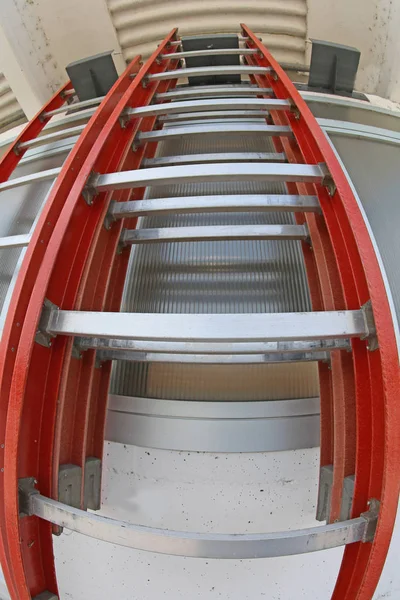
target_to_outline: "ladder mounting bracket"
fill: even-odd
[[[49,348],[52,344],[52,340],[55,336],[51,335],[48,331],[48,324],[51,313],[56,310],[60,308],[47,299],[44,300],[43,308],[39,323],[38,329],[36,333],[35,338],[36,343]]]
[[[368,524],[363,537],[362,542],[372,542],[374,538],[378,519],[380,506],[380,502],[375,499],[371,499],[368,503],[369,509],[367,512],[361,513],[361,517],[362,517],[366,520]]]
[[[319,166],[321,170],[323,176],[322,181],[322,186],[326,187],[330,196],[333,197],[336,191],[336,185],[331,174],[328,169],[327,165],[324,163],[319,163]]]
[[[367,348],[371,351],[376,351],[379,347],[378,341],[376,333],[376,329],[372,306],[371,300],[368,300],[361,308],[363,313],[364,319],[368,333],[363,339],[366,339],[368,343]]]
[[[97,180],[101,176],[97,173],[92,172],[88,178],[87,182],[85,186],[82,191],[82,195],[86,203],[90,206],[93,204],[93,199],[98,193],[96,188]]]
[[[36,481],[33,477],[28,477],[19,479],[18,484],[19,514],[20,518],[32,515],[30,503],[30,499],[32,495],[39,494],[39,490],[35,489]]]

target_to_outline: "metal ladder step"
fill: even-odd
[[[328,355],[332,352],[339,350],[351,351],[351,346],[348,339],[334,339],[326,340],[318,339],[310,341],[246,342],[231,343],[199,342],[136,340],[94,337],[80,337],[75,343],[80,350],[94,349],[98,351],[135,352],[158,354],[158,353],[171,355],[175,354],[224,355],[231,355],[260,354],[264,355],[281,354],[289,355],[294,354],[312,354],[316,356],[320,354]]]
[[[16,188],[21,186],[28,185],[35,183],[38,183],[52,179],[57,177],[61,171],[61,168],[48,169],[50,170],[41,171],[28,175],[8,180],[0,184],[0,192],[1,192]]]
[[[176,100],[188,98],[197,98],[210,96],[217,97],[227,97],[231,96],[242,97],[258,95],[272,95],[272,88],[260,88],[256,86],[240,85],[225,85],[223,86],[201,86],[201,89],[198,89],[194,86],[180,87],[170,91],[158,93],[155,96],[155,101],[163,101]]]
[[[75,136],[79,136],[83,131],[87,125],[81,125],[74,127],[70,128],[61,130],[51,134],[43,135],[39,137],[19,143],[16,148],[17,153],[28,148],[36,147],[44,144],[51,143],[58,140],[64,139]]]
[[[190,51],[185,51],[174,53],[164,54],[160,57],[165,60],[175,59],[190,58],[194,58],[198,57],[209,56],[244,55],[252,55],[257,54],[258,51],[255,49],[243,48],[234,48],[222,49],[210,48],[210,49]]]
[[[319,202],[317,196],[281,195],[247,195],[193,196],[142,200],[125,202],[112,202],[107,216],[113,220],[125,218],[154,215],[204,213],[235,212],[319,212]]]
[[[8,249],[28,246],[31,238],[31,234],[21,234],[19,235],[13,235],[4,237],[0,237],[0,249]]]
[[[263,182],[271,181],[292,182],[322,183],[324,175],[319,165],[312,165],[277,163],[250,164],[234,163],[223,163],[218,164],[165,167],[143,169],[98,175],[88,184],[88,191],[94,194],[112,190],[183,183],[256,181]]]
[[[255,162],[286,162],[286,156],[284,153],[250,152],[233,152],[231,153],[221,153],[199,154],[176,156],[166,156],[148,159],[142,160],[142,168],[190,164],[211,163],[244,162],[250,163]]]
[[[127,109],[124,113],[127,117],[142,117],[166,115],[177,113],[185,113],[198,112],[210,109],[217,111],[224,111],[228,109],[235,110],[241,110],[262,109],[266,111],[271,110],[290,110],[291,104],[286,100],[257,98],[237,99],[227,98],[229,99],[206,99],[159,104]]]
[[[181,113],[162,116],[158,117],[158,122],[166,124],[168,126],[180,125],[184,124],[190,125],[192,121],[203,121],[207,123],[216,122],[223,122],[229,119],[235,120],[235,123],[244,121],[249,122],[260,122],[260,118],[264,120],[270,115],[267,111],[245,110],[240,110],[236,111],[214,111],[191,113]],[[189,123],[180,123],[181,121],[187,122]]]
[[[88,107],[95,106],[101,103],[106,96],[98,96],[100,97],[93,98],[86,100],[74,103],[66,104],[59,108],[48,112],[44,112],[41,118],[49,118],[53,116],[58,114],[62,114],[68,111],[80,111],[80,110]]]
[[[227,354],[223,355],[213,354],[183,354],[161,353],[110,350],[108,351],[99,351],[96,356],[98,361],[102,362],[110,360],[120,360],[132,362],[161,363],[194,364],[206,364],[210,365],[229,364],[274,364],[290,362],[305,362],[326,361],[330,359],[328,353],[291,353],[261,354]]]
[[[176,128],[170,127],[159,130],[145,132],[139,131],[134,143],[138,145],[151,142],[157,142],[169,139],[179,138],[183,136],[208,135],[212,135],[217,134],[221,136],[227,136],[240,134],[249,136],[254,135],[274,136],[278,137],[281,136],[291,138],[293,134],[290,126],[271,125],[251,123],[236,123],[210,124],[196,124],[177,127]]]
[[[82,337],[100,337],[130,340],[203,342],[234,342],[304,341],[352,338],[367,338],[371,333],[367,324],[363,310],[332,311],[301,313],[202,314],[119,313],[113,312],[96,312],[59,310],[55,308],[43,312],[43,319],[39,327],[43,333],[53,336],[60,335]]]
[[[269,67],[235,65],[233,66],[210,66],[204,67],[182,68],[177,70],[165,71],[149,75],[145,79],[146,82],[159,81],[163,81],[171,79],[177,79],[198,76],[211,75],[215,76],[220,75],[265,75],[272,72]]]
[[[213,241],[232,240],[294,240],[307,241],[309,234],[306,226],[302,225],[239,225],[237,226],[205,226],[161,228],[147,229],[124,230],[121,235],[121,245],[127,245],[152,243],[175,242]]]

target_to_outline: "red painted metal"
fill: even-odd
[[[333,596],[334,600],[366,600],[372,598],[384,564],[394,525],[400,488],[400,475],[398,467],[400,455],[398,436],[400,417],[397,399],[399,384],[399,370],[398,355],[392,317],[382,274],[366,224],[350,185],[330,144],[308,107],[286,74],[252,32],[243,24],[243,34],[247,39],[247,46],[258,49],[257,64],[271,67],[274,71],[267,79],[277,98],[290,99],[298,112],[287,116],[303,159],[308,164],[325,163],[336,185],[335,192],[331,198],[324,187],[316,186],[323,214],[338,270],[346,308],[359,308],[371,299],[379,345],[379,349],[369,353],[366,341],[357,340],[352,344],[353,374],[343,356],[339,372],[347,381],[338,399],[334,398],[334,474],[335,514],[338,508],[338,485],[355,462],[355,485],[352,516],[357,516],[368,507],[368,501],[373,497],[381,502],[377,529],[373,542],[353,544],[346,548]],[[350,391],[354,377],[355,394]],[[342,386],[346,381],[339,379],[337,385]],[[354,440],[354,423],[356,423],[356,439]]]
[[[123,75],[124,87],[112,90],[101,106],[112,103],[105,119],[94,128],[90,128],[97,116],[97,112],[70,155],[69,166],[59,177],[49,205],[61,203],[62,207],[41,263],[27,309],[16,357],[7,426],[5,459],[7,492],[5,502],[8,519],[6,533],[15,578],[18,600],[25,600],[45,590],[57,593],[51,538],[51,526],[35,518],[19,519],[16,494],[17,480],[29,473],[35,477],[42,492],[48,495],[55,495],[52,453],[82,463],[85,456],[102,456],[106,399],[109,364],[98,375],[94,365],[94,356],[90,351],[77,368],[68,357],[69,343],[64,339],[55,339],[51,347],[46,348],[34,343],[35,332],[45,296],[62,308],[71,308],[84,302],[96,306],[96,298],[89,299],[82,292],[82,281],[94,282],[85,276],[87,264],[95,265],[98,274],[96,287],[106,294],[109,278],[102,278],[101,259],[110,244],[101,233],[110,194],[99,194],[91,207],[83,200],[82,191],[91,172],[113,172],[124,166],[129,149],[140,122],[136,119],[121,127],[119,119],[125,107],[147,105],[161,84],[157,82],[144,88],[141,81],[148,74],[176,67],[176,62],[164,61],[160,67],[155,60],[175,34],[173,30],[132,81],[128,72]],[[57,416],[68,426],[68,436],[54,436]],[[89,414],[94,415],[94,427],[90,430],[79,422],[81,416],[87,424]],[[78,405],[76,401],[78,388],[84,392],[84,402],[77,415]],[[64,366],[70,372],[71,380],[63,379],[64,385],[59,389]],[[115,246],[118,240],[118,225],[109,232]],[[19,538],[26,539],[25,529],[29,530],[29,544],[20,544]],[[57,411],[57,401],[61,390],[62,407]],[[71,164],[76,168],[71,174]],[[36,378],[38,368],[42,373]],[[35,552],[30,551],[35,544]]]
[[[0,163],[0,182],[7,181],[17,166],[27,150],[18,151],[19,144],[35,138],[39,135],[51,118],[42,119],[42,113],[61,107],[65,101],[64,92],[72,88],[69,81],[60,88],[43,108],[27,125],[1,158]],[[4,449],[6,420],[9,396],[9,388],[11,380],[15,349],[20,330],[16,329],[9,345],[8,340],[9,331],[6,323],[0,343],[0,430],[1,450]],[[9,558],[8,553],[4,545],[2,536],[0,536],[0,561],[7,586],[10,590],[14,589],[14,582],[12,573],[9,568]],[[5,525],[4,504],[2,500],[4,492],[4,452],[0,451],[0,530],[4,530]]]
[[[133,152],[129,148],[139,127],[144,131],[154,129],[155,118],[134,119],[121,128],[119,118],[125,108],[149,104],[156,91],[166,91],[175,81],[142,83],[147,74],[175,68],[177,61],[156,61],[159,54],[171,51],[170,42],[177,33],[173,30],[139,71],[138,59],[134,60],[95,113],[66,162],[42,214],[20,272],[2,338],[1,355],[1,410],[5,425],[5,490],[0,486],[0,530],[0,556],[13,600],[26,600],[46,590],[57,593],[50,524],[33,517],[18,519],[17,483],[21,477],[36,477],[41,493],[57,498],[59,465],[72,463],[83,467],[90,456],[102,459],[106,410],[111,362],[96,366],[94,351],[86,351],[80,359],[72,357],[72,341],[59,336],[48,349],[35,343],[35,334],[45,298],[64,309],[119,310],[130,249],[116,253],[122,227],[136,227],[136,219],[115,223],[107,230],[103,225],[111,194],[101,193],[89,207],[81,194],[90,174],[138,168],[144,156],[153,156],[156,146],[152,144]],[[331,146],[293,84],[253,33],[243,25],[248,47],[257,48],[260,54],[246,57],[249,63],[272,67],[274,74],[253,79],[272,88],[277,98],[290,98],[299,113],[271,112],[272,123],[291,125],[296,140],[274,140],[276,147],[285,151],[290,162],[325,163],[338,189],[331,198],[325,186],[289,185],[291,193],[318,193],[323,215],[308,214],[295,217],[308,226],[313,247],[302,244],[314,310],[358,308],[371,299],[380,349],[369,353],[366,341],[354,340],[351,355],[340,351],[332,355],[332,372],[325,363],[319,366],[321,390],[321,465],[334,464],[331,521],[339,517],[343,478],[355,472],[356,476],[352,516],[359,516],[371,497],[381,500],[379,523],[373,543],[352,545],[346,548],[333,599],[371,599],[386,556],[395,517],[400,483],[398,468],[399,446],[396,436],[400,417],[395,398],[399,381],[397,348],[386,291],[375,252],[357,202]],[[118,191],[113,200],[141,199],[144,189]],[[4,164],[9,169],[18,158],[14,151]],[[57,107],[54,99],[43,109],[48,111]],[[83,506],[84,475],[80,495]]]

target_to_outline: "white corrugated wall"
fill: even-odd
[[[3,74],[0,71],[0,132],[10,128],[26,121],[26,117],[19,104],[14,94],[8,84]]]
[[[193,35],[203,33],[219,33],[240,32],[240,22],[244,22],[259,35],[278,61],[305,64],[305,43],[307,31],[307,0],[217,0],[154,0],[106,0],[125,59],[129,62],[136,54],[142,54],[146,59],[172,27],[179,27],[179,35]]]

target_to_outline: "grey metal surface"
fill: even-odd
[[[239,99],[227,98],[225,99],[204,99],[188,101],[183,101],[172,103],[156,104],[135,108],[129,108],[123,113],[130,117],[141,117],[167,115],[177,113],[186,113],[203,111],[208,109],[221,111],[230,110],[249,110],[254,109],[275,110],[290,110],[290,104],[288,100],[273,99],[255,98]]]
[[[319,446],[319,398],[310,398],[264,402],[186,402],[110,395],[108,407],[109,411],[106,428],[106,439],[120,443],[155,448],[186,451],[227,452],[260,452],[312,447]]]
[[[30,240],[30,234],[21,234],[19,235],[14,235],[10,236],[0,237],[0,249],[13,248],[20,248],[28,245]]]
[[[267,125],[261,122],[260,124],[247,123],[243,124],[234,122],[233,123],[213,124],[193,124],[174,128],[170,127],[148,132],[139,131],[135,141],[140,144],[142,143],[163,141],[172,138],[180,138],[184,136],[200,136],[211,135],[229,136],[238,134],[247,135],[278,136],[289,137],[293,137],[293,132],[289,126]]]
[[[351,351],[351,345],[348,339],[279,342],[221,343],[181,342],[147,341],[113,339],[88,337],[82,337],[74,343],[82,350],[90,348],[101,350],[125,352],[135,351],[149,353],[164,353],[170,356],[174,354],[189,354],[193,353],[218,355],[265,354],[297,354],[308,353],[323,354],[338,350]]]
[[[261,182],[297,182],[322,183],[322,171],[318,165],[291,164],[274,163],[266,164],[229,164],[222,163],[217,165],[200,165],[164,167],[118,172],[98,176],[93,182],[93,188],[98,192],[149,186],[163,186],[175,184],[183,185],[193,183],[216,183],[225,182],[229,183],[244,182],[252,183]]]
[[[18,145],[18,149],[22,150],[23,149],[35,147],[42,145],[51,143],[55,141],[72,137],[76,136],[81,134],[84,129],[86,125],[81,125],[79,126],[73,127],[66,129],[61,129],[56,132],[42,135],[36,138],[23,142]]]
[[[25,185],[31,185],[29,184],[39,183],[43,181],[51,180],[57,177],[61,170],[61,168],[48,169],[50,170],[41,171],[24,176],[20,177],[16,177],[8,180],[4,182],[0,183],[0,192],[2,192],[18,187]]]
[[[310,310],[309,296],[300,243],[296,241],[274,241],[248,240],[244,241],[164,243],[153,246],[137,246],[132,249],[122,308],[126,311],[164,313],[234,313],[299,311]],[[317,396],[319,392],[316,363],[292,363],[288,366],[267,364],[235,365],[146,364],[119,361],[114,364],[112,390],[121,394],[185,400],[260,400]],[[224,196],[279,195],[282,200],[288,192],[284,183],[273,181],[238,181],[181,183],[147,188],[146,199],[182,198],[183,203],[193,197],[196,201],[211,195],[222,200]],[[211,225],[295,224],[291,213],[257,212],[153,215],[139,219],[139,228]],[[272,152],[274,148],[269,138],[235,135],[228,138],[218,136],[186,138],[161,142],[157,156],[189,155],[213,152]],[[239,353],[246,352],[267,353],[272,347],[243,348],[242,343],[239,349],[220,347],[211,349],[205,345],[197,345],[195,349],[198,353],[210,352]],[[139,343],[135,345],[138,351],[194,352],[183,344],[164,347]]]
[[[265,75],[271,72],[270,67],[247,66],[239,65],[237,66],[214,66],[190,68],[183,68],[176,70],[166,71],[154,74],[148,75],[146,79],[149,81],[163,81],[171,79],[178,79],[190,77],[209,75],[215,76],[224,75],[253,75],[251,74]]]
[[[163,166],[170,166],[182,164],[188,164],[228,162],[286,162],[286,155],[283,153],[263,153],[261,152],[257,153],[253,152],[241,153],[233,152],[231,153],[217,153],[175,156],[160,157],[148,159],[143,159],[142,164],[143,168]]]
[[[159,529],[123,522],[74,508],[34,493],[30,498],[31,513],[49,522],[97,539],[120,545],[147,551],[172,555],[201,558],[218,558],[233,559],[260,558],[291,555],[323,550],[364,540],[369,524],[368,519],[361,517],[351,520],[313,528],[281,532],[254,534],[210,534],[186,532]]]
[[[257,54],[258,51],[255,49],[243,48],[227,48],[223,49],[217,48],[209,48],[211,49],[200,50],[184,51],[175,53],[165,54],[162,55],[162,58],[166,60],[170,59],[193,58],[207,56],[214,56],[237,55],[248,55]]]
[[[244,120],[251,122],[262,119],[266,119],[268,115],[267,111],[244,110],[233,111],[214,111],[191,113],[179,113],[159,117],[158,122],[168,125],[177,124],[182,124],[186,121],[188,125],[194,121],[214,122],[210,120],[218,120],[222,122],[229,120],[233,120],[236,122],[240,122]]]
[[[301,212],[316,212],[320,210],[318,198],[314,196],[260,194],[258,195],[231,195],[209,196],[195,196],[141,200],[125,202],[113,202],[110,207],[109,214],[113,219],[120,219],[125,217],[175,214],[225,212],[249,212],[253,211],[260,212],[264,211]]]
[[[179,242],[243,240],[253,239],[274,240],[294,240],[307,241],[309,234],[306,226],[302,225],[239,225],[235,226],[206,226],[162,228],[127,230],[123,230],[121,237],[121,243],[125,245],[170,242]]]
[[[100,337],[122,339],[157,341],[220,342],[286,341],[352,338],[362,338],[369,335],[363,312],[359,310],[286,313],[214,314],[169,314],[74,311],[51,309],[46,320],[46,333],[54,336],[61,335],[83,337]]]
[[[196,354],[160,353],[140,352],[136,351],[119,349],[115,350],[98,351],[96,356],[99,362],[103,362],[109,360],[120,360],[147,363],[157,363],[200,364],[210,364],[214,365],[227,364],[234,364],[238,365],[249,364],[267,364],[289,362],[299,362],[328,361],[330,356],[326,353],[317,352],[313,353],[295,353],[247,354]]]
[[[65,112],[79,111],[82,109],[100,104],[104,98],[104,95],[99,97],[90,99],[79,102],[69,104],[65,104],[61,107],[44,113],[43,116],[45,118],[51,117],[58,114],[62,114]]]
[[[400,277],[398,265],[398,258],[400,254],[400,239],[398,233],[398,225],[400,217],[400,206],[398,200],[398,167],[400,159],[400,146],[373,139],[359,139],[345,135],[330,133],[330,137],[352,180],[367,218],[378,247],[390,288],[398,323],[400,319]]]
[[[244,85],[222,86],[201,86],[201,89],[187,86],[180,86],[175,89],[168,92],[158,93],[154,96],[156,101],[181,100],[187,98],[194,98],[211,96],[212,97],[241,97],[257,95],[270,94],[273,92],[272,88],[260,88],[253,86],[242,84]]]

